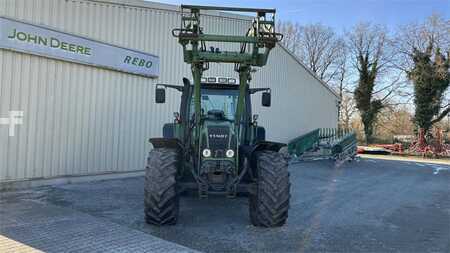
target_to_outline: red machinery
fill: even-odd
[[[424,129],[419,129],[419,133],[416,141],[412,142],[409,148],[409,153],[416,154],[424,156],[450,156],[450,144],[444,144],[443,130],[437,127],[434,132],[434,136],[427,141]]]
[[[393,144],[376,144],[371,146],[383,148],[393,152],[395,153],[402,154],[403,152],[403,147],[401,143],[397,143]]]

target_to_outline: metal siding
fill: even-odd
[[[136,3],[134,7],[104,2],[73,0],[0,0],[0,15],[7,16],[118,45],[160,55],[160,78],[152,79],[104,69],[3,50],[0,50],[0,117],[5,117],[10,110],[24,110],[24,124],[16,127],[16,137],[8,137],[8,128],[0,125],[0,181],[15,180],[70,175],[93,174],[115,171],[130,171],[143,169],[150,146],[147,141],[149,137],[162,135],[162,124],[172,120],[172,113],[179,110],[179,93],[172,90],[167,91],[167,103],[163,105],[154,104],[154,84],[158,82],[171,83],[180,83],[183,76],[191,76],[189,66],[182,62],[182,48],[170,34],[171,29],[178,26],[180,21],[179,13],[173,10],[162,10],[159,4],[145,3],[138,1],[126,1],[126,3]],[[266,126],[268,138],[278,141],[285,141],[316,127],[332,127],[337,124],[336,97],[327,90],[282,48],[276,47],[270,57],[269,64],[254,75],[252,85],[260,87],[273,87],[272,108],[260,108],[260,94],[254,96],[254,111],[260,114],[260,125]],[[250,21],[216,16],[206,16],[204,23],[207,32],[231,34],[243,34]],[[204,75],[213,76],[236,76],[231,65],[210,64],[211,69]],[[157,9],[138,7],[142,5],[149,6],[155,5]],[[218,24],[226,22],[226,26]]]
[[[267,138],[286,143],[291,139],[319,127],[337,127],[337,98],[330,92],[314,77],[281,47],[276,47],[268,62],[269,67],[255,73],[253,84],[258,87],[272,87],[272,105],[270,108],[260,107],[261,99],[261,95],[257,94],[253,96],[253,112],[261,115],[259,124],[267,128]]]

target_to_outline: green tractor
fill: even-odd
[[[271,106],[271,93],[269,88],[249,88],[252,67],[261,67],[266,64],[269,53],[282,38],[281,34],[275,33],[275,10],[265,9],[194,6],[182,5],[181,27],[171,32],[178,39],[184,50],[184,61],[192,65],[193,83],[187,78],[183,78],[183,85],[157,84],[155,95],[156,103],[165,103],[166,88],[175,89],[181,93],[180,113],[174,113],[174,122],[165,124],[163,128],[163,138],[150,138],[153,147],[147,161],[145,180],[145,217],[147,223],[160,226],[176,223],[178,218],[180,193],[187,190],[197,190],[200,197],[206,197],[211,194],[222,194],[233,198],[239,193],[246,193],[249,197],[249,210],[251,223],[256,226],[269,227],[281,226],[287,221],[290,196],[290,185],[287,159],[279,151],[285,144],[265,141],[265,129],[257,124],[257,115],[252,115],[251,99],[253,94],[262,92],[262,106]],[[211,10],[249,12],[257,13],[254,21],[245,36],[210,35],[204,34],[200,24],[200,10]],[[208,68],[210,63],[233,63],[235,71],[239,73],[239,81],[226,77],[201,77]],[[240,52],[222,51],[217,48],[205,48],[208,41],[228,43],[240,43]]]

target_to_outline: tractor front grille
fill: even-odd
[[[210,147],[212,153],[212,157],[217,158],[223,158],[226,156],[225,154],[228,147],[230,136],[230,131],[229,127],[225,126],[215,126],[211,127],[208,127],[208,133],[209,149]]]

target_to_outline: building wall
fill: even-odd
[[[157,106],[154,102],[154,83],[180,83],[182,76],[191,77],[189,66],[182,62],[182,48],[171,35],[170,31],[179,25],[180,17],[175,6],[131,0],[108,0],[98,1],[76,0],[0,0],[0,16],[5,16],[114,44],[159,55],[161,73],[159,78],[151,79],[125,73],[19,53],[0,49],[0,117],[6,117],[10,110],[24,110],[24,124],[16,128],[16,136],[8,138],[8,127],[0,125],[0,181],[55,177],[66,175],[77,175],[140,170],[144,168],[146,154],[152,146],[147,141],[149,137],[162,135],[162,124],[172,120],[172,113],[179,110],[179,93],[168,90],[166,104]],[[305,132],[318,127],[335,127],[337,123],[337,98],[289,53],[278,45],[270,56],[268,65],[255,73],[252,82],[253,87],[272,87],[272,108],[260,108],[260,95],[254,95],[254,111],[260,114],[260,125],[266,126],[268,139],[284,142]],[[242,34],[247,28],[250,21],[246,17],[210,12],[204,25],[208,33]],[[235,76],[231,65],[212,65],[206,76]]]

